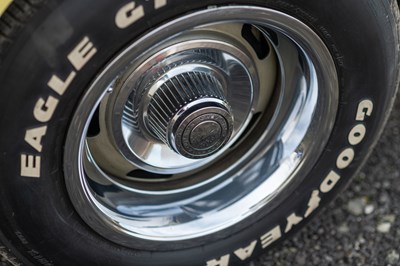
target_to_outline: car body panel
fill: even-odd
[[[10,5],[13,0],[1,0],[0,3],[0,16],[4,13],[8,6]]]

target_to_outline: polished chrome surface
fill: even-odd
[[[98,77],[81,100],[71,124],[66,141],[65,160],[66,183],[72,202],[81,216],[95,231],[114,242],[127,246],[141,245],[150,248],[146,243],[159,240],[157,248],[162,248],[162,242],[186,240],[206,236],[225,229],[240,230],[259,210],[273,207],[295,187],[316,163],[327,142],[335,120],[338,100],[338,81],[332,57],[321,39],[304,23],[283,13],[264,8],[244,6],[231,6],[210,9],[189,14],[161,26],[138,40],[116,57]],[[201,63],[220,83],[234,119],[231,139],[221,150],[206,159],[191,160],[172,151],[168,145],[142,130],[148,115],[138,109],[134,99],[140,99],[140,104],[148,104],[160,86],[157,82],[140,84],[150,76],[149,69],[162,69],[177,62],[188,62],[181,58],[200,50],[195,57],[207,54],[219,54],[211,65],[208,59]],[[202,134],[203,127],[219,130],[206,112],[205,124],[196,120],[188,131],[181,130],[190,142],[192,131]],[[101,131],[95,136],[87,134],[98,109]],[[245,34],[254,34],[253,38],[265,44],[263,51],[256,50],[245,38]],[[201,147],[202,143],[194,138],[190,146]],[[143,92],[143,98],[135,96],[135,92]]]
[[[164,42],[158,43],[149,50],[150,57],[130,62],[128,70],[116,77],[108,77],[110,73],[105,73],[105,79],[114,79],[108,83],[113,87],[113,93],[102,100],[100,106],[100,115],[104,116],[100,121],[101,131],[99,135],[88,140],[90,147],[95,151],[94,156],[98,164],[107,169],[114,175],[121,176],[136,169],[141,169],[151,172],[166,175],[182,173],[199,169],[223,154],[240,136],[252,118],[257,102],[253,100],[257,94],[259,79],[250,52],[243,48],[242,44],[221,33],[215,33],[201,32],[202,39],[193,40],[197,35],[190,31],[182,34],[177,38],[165,42],[171,46],[164,48]],[[227,130],[230,136],[224,146],[218,148],[212,155],[202,159],[193,159],[179,154],[164,141],[159,141],[158,136],[154,137],[149,126],[149,107],[161,86],[173,78],[190,72],[199,72],[212,77],[222,87],[223,91],[217,95],[210,95],[226,102],[233,122],[233,126]]]
[[[153,94],[148,105],[140,105],[144,110],[136,112],[140,114],[143,114],[147,130],[179,154],[187,158],[194,159],[199,159],[207,157],[219,151],[229,140],[232,134],[233,128],[233,118],[228,104],[225,99],[223,88],[217,77],[212,76],[211,71],[202,71],[203,65],[190,63],[189,65],[181,64],[179,68],[183,68],[185,71],[176,71],[176,68],[168,67],[168,71],[163,71],[165,76],[170,76],[162,82],[156,81],[158,88]],[[173,76],[169,72],[176,72]],[[140,102],[140,99],[133,102]],[[141,99],[143,94],[139,94]]]
[[[230,112],[229,106],[223,101],[213,98],[202,98],[190,102],[181,109],[172,117],[168,126],[168,132],[167,134],[170,146],[180,154],[188,158],[199,159],[207,157],[219,151],[229,140],[232,134],[233,128],[233,118]]]

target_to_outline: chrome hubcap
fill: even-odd
[[[96,160],[106,168],[113,164],[113,175],[126,175],[126,168],[130,168],[134,165],[151,173],[166,174],[174,174],[195,171],[221,155],[238,139],[253,115],[254,97],[258,89],[258,79],[255,65],[250,55],[238,47],[241,43],[227,35],[213,29],[206,28],[193,30],[182,34],[179,38],[155,45],[149,51],[150,57],[139,65],[130,65],[130,69],[110,83],[113,93],[103,100],[104,119],[100,118],[100,125],[103,129],[98,137],[89,140],[89,147],[96,149]],[[205,138],[205,130],[211,130],[209,135]],[[195,40],[200,32],[203,38]],[[97,142],[109,144],[102,147]],[[103,133],[109,131],[107,136]]]
[[[175,55],[171,57],[180,58],[167,64],[163,62],[149,70],[151,77],[143,79],[145,84],[149,82],[149,85],[135,94],[133,101],[136,107],[133,116],[144,119],[141,131],[146,131],[178,153],[186,158],[197,159],[205,158],[219,151],[229,140],[233,131],[233,116],[225,95],[228,89],[224,87],[227,83],[222,74],[223,70],[218,63],[224,63],[221,51],[210,50],[187,51],[179,56]],[[170,57],[164,61],[172,61]]]
[[[169,242],[203,237],[235,226],[236,231],[252,222],[250,216],[274,206],[291,192],[316,163],[327,142],[335,120],[338,98],[338,86],[335,67],[330,53],[320,38],[307,26],[293,17],[270,9],[244,6],[233,6],[210,9],[193,13],[166,24],[145,35],[120,53],[96,78],[79,104],[68,133],[65,152],[66,183],[71,199],[82,218],[97,232],[112,241],[127,246],[134,246],[139,241],[143,247],[152,241]]]

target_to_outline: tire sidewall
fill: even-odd
[[[390,17],[389,4],[357,1],[275,1],[238,1],[234,4],[251,4],[275,9],[293,16],[310,26],[326,44],[335,62],[339,76],[340,100],[336,122],[328,144],[315,166],[300,185],[296,187],[289,200],[283,201],[277,208],[266,209],[242,222],[252,226],[243,231],[242,226],[229,228],[207,240],[207,245],[199,245],[200,242],[171,244],[171,251],[151,252],[138,248],[130,249],[115,244],[101,237],[84,223],[76,212],[68,197],[63,172],[63,147],[69,123],[80,98],[96,75],[118,52],[143,34],[162,23],[192,11],[204,9],[211,5],[231,4],[231,1],[208,1],[202,2],[168,1],[166,5],[156,9],[154,1],[136,1],[136,6],[142,6],[146,15],[125,29],[119,29],[115,24],[115,16],[119,9],[132,1],[111,1],[100,0],[95,4],[84,1],[47,1],[27,26],[23,28],[14,43],[3,57],[0,74],[2,113],[0,117],[2,158],[0,167],[2,180],[0,209],[4,219],[0,222],[4,237],[13,247],[34,264],[45,264],[158,265],[204,265],[215,260],[227,261],[231,264],[243,262],[239,255],[243,248],[251,248],[246,253],[254,256],[264,250],[262,242],[272,237],[268,248],[295,231],[338,193],[344,187],[360,166],[376,141],[393,101],[395,90],[397,55],[394,48],[398,41],[393,28],[388,26],[394,19]],[[68,60],[68,53],[87,36],[97,49],[96,54],[78,73],[62,97],[48,87],[47,83],[54,74],[64,78],[75,69]],[[46,99],[51,95],[58,100],[57,108],[49,121],[45,123],[36,120],[33,114],[34,106],[40,98]],[[22,177],[20,172],[21,154],[41,156],[41,178]],[[46,125],[46,133],[41,142],[43,148],[40,153],[24,141],[26,130]],[[366,133],[362,143],[354,145],[349,144],[349,135],[352,129],[360,124],[366,127]],[[343,169],[337,168],[337,160],[341,153],[350,147],[355,153],[354,159]],[[362,121],[356,120],[360,104],[365,101],[373,102],[373,112]],[[340,178],[326,194],[320,187],[333,170]],[[305,217],[315,190],[320,198],[319,206],[309,216]],[[288,228],[292,215],[298,217],[302,221]],[[343,12],[340,20],[332,10]],[[279,229],[280,236],[270,234]]]

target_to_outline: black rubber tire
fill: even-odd
[[[160,9],[154,9],[154,1],[136,1],[137,5],[143,5],[146,15],[124,31],[115,26],[115,15],[119,8],[130,1],[108,1],[15,0],[0,18],[0,145],[1,157],[0,216],[1,239],[17,258],[10,258],[26,264],[62,265],[230,265],[242,263],[263,252],[263,243],[268,249],[297,230],[324,205],[331,201],[359,169],[379,137],[392,106],[398,82],[399,46],[397,5],[394,1],[374,0],[321,0],[317,1],[301,0],[243,0],[169,1]],[[336,122],[328,144],[316,165],[291,196],[274,209],[265,209],[243,222],[248,224],[247,228],[239,231],[231,229],[207,238],[207,243],[194,241],[188,245],[172,243],[169,250],[163,247],[158,250],[156,242],[152,251],[139,247],[132,249],[117,245],[101,237],[83,222],[70,202],[64,181],[62,158],[66,132],[75,107],[87,86],[101,69],[117,52],[150,29],[166,21],[191,11],[203,9],[210,5],[227,5],[232,3],[267,7],[287,13],[306,23],[322,38],[334,58],[340,82],[340,103]],[[65,78],[72,68],[67,59],[68,52],[81,41],[85,35],[99,48],[92,60],[80,70],[68,89],[61,97],[50,90],[47,84],[53,72]],[[39,123],[33,115],[34,106],[40,98],[46,99],[51,95],[58,100],[56,110],[49,121]],[[21,155],[41,156],[40,178],[21,177]],[[26,130],[47,125],[46,133],[41,140],[42,149],[39,153],[24,141]],[[366,133],[361,143],[349,144],[349,135],[353,128],[360,124],[365,125]],[[346,149],[353,149],[355,156],[346,167],[337,168],[337,160]],[[301,221],[289,228],[290,217]],[[330,174],[339,180],[327,183]],[[315,211],[311,203],[319,202]],[[311,215],[304,216],[312,209]]]

